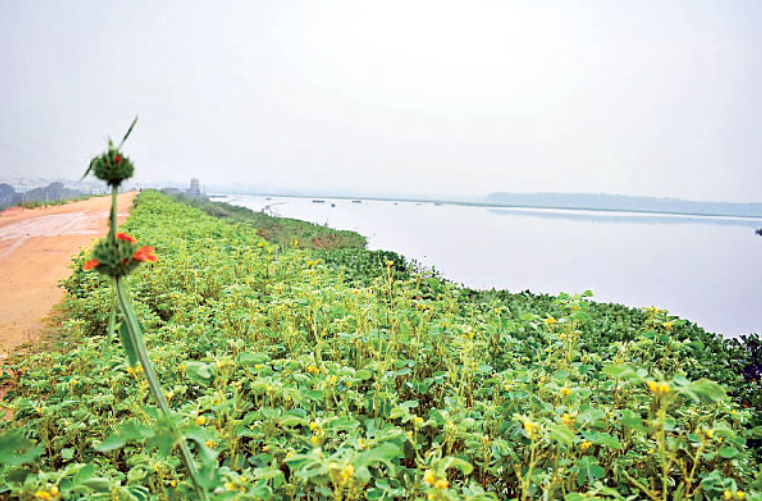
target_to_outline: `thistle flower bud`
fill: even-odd
[[[119,186],[121,182],[132,177],[134,170],[134,165],[128,158],[124,156],[116,149],[111,146],[107,152],[93,159],[90,164],[90,168],[96,177],[106,182],[112,186]]]

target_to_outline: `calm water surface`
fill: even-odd
[[[447,278],[474,288],[497,288],[548,293],[594,291],[596,301],[620,303],[636,307],[655,305],[697,323],[708,330],[731,336],[762,330],[762,239],[754,233],[754,228],[762,228],[762,220],[533,209],[503,209],[409,202],[361,201],[324,199],[325,203],[319,204],[304,198],[235,195],[221,200],[249,208],[359,232],[369,238],[369,248],[393,250],[437,269]]]

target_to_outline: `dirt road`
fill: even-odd
[[[64,291],[57,286],[58,281],[70,275],[71,258],[80,248],[89,246],[94,239],[104,236],[108,230],[107,220],[111,201],[110,197],[104,196],[60,206],[31,209],[12,208],[0,213],[0,361],[19,344],[36,339],[43,330],[44,320],[63,297]],[[120,223],[127,217],[135,193],[126,193],[119,196]]]

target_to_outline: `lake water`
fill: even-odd
[[[308,198],[230,195],[219,200],[274,214],[356,231],[368,237],[369,248],[393,250],[438,270],[447,278],[474,288],[491,288],[548,293],[594,291],[596,301],[620,303],[635,307],[656,306],[693,321],[710,331],[732,336],[762,330],[762,238],[754,234],[756,228],[762,228],[762,219],[692,217],[633,213],[496,208],[409,202],[365,201],[358,204],[346,199],[323,199],[326,203],[314,203]]]

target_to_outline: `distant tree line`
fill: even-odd
[[[17,192],[12,186],[4,183],[0,184],[0,210],[27,202],[43,202],[43,203],[69,199],[81,196],[84,193],[79,190],[64,187],[63,183],[55,182],[46,186],[35,188],[26,192],[22,193]]]

